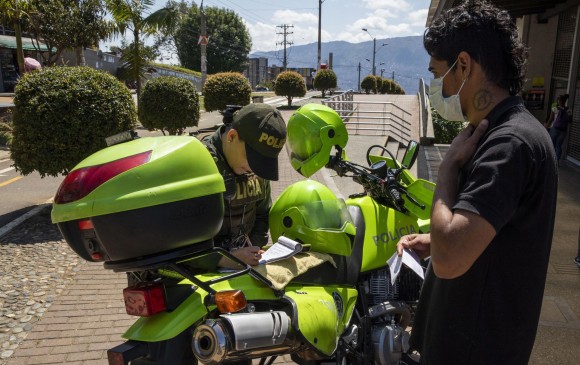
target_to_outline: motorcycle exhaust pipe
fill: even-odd
[[[266,313],[249,313],[221,315],[218,319],[209,319],[195,329],[192,338],[192,351],[200,363],[207,365],[217,365],[228,359],[233,358],[240,352],[281,345],[286,338],[290,322],[288,315],[282,311],[274,311]]]

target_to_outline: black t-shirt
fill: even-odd
[[[459,196],[453,208],[466,210],[477,214],[486,219],[496,229],[496,236],[468,271],[457,279],[438,279],[430,266],[426,276],[412,332],[411,345],[422,354],[421,362],[427,364],[527,364],[534,343],[541,307],[553,232],[557,190],[557,164],[551,141],[545,129],[524,107],[520,97],[509,97],[494,108],[487,118],[490,124],[471,161],[461,170],[458,186]]]

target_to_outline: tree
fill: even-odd
[[[31,0],[29,11],[29,27],[38,48],[41,41],[46,44],[49,52],[44,52],[40,55],[49,66],[59,60],[62,52],[66,49],[76,49],[77,65],[85,65],[83,49],[97,45],[101,39],[105,39],[110,31],[109,24],[105,19],[105,8],[100,0]]]
[[[361,83],[361,88],[366,91],[365,92],[366,94],[370,94],[370,92],[376,90],[376,78],[372,75],[370,75],[365,77]]]
[[[315,77],[313,83],[314,88],[322,92],[322,97],[325,98],[325,92],[330,89],[336,88],[337,84],[337,79],[336,75],[332,70],[328,69],[322,69],[317,72]]]
[[[206,15],[207,33],[209,37],[209,42],[207,48],[207,74],[213,74],[223,72],[241,72],[245,70],[248,60],[248,55],[251,49],[251,39],[248,29],[240,16],[231,10],[214,7],[203,7]],[[201,70],[201,52],[198,42],[200,34],[200,10],[195,4],[190,8],[187,18],[180,25],[174,37],[178,57],[182,66],[194,70]]]
[[[137,94],[140,95],[142,82],[148,62],[144,58],[142,52],[142,38],[160,32],[170,33],[174,31],[179,19],[179,13],[177,7],[166,7],[149,14],[149,9],[155,4],[155,0],[105,0],[107,8],[111,13],[115,23],[115,34],[124,34],[126,30],[131,32],[133,36],[133,43],[135,46],[130,53],[123,54],[121,61],[124,62],[127,74],[136,82],[137,88]]]
[[[24,69],[24,59],[21,30],[21,24],[25,17],[27,17],[27,13],[29,6],[28,0],[0,0],[0,19],[3,24],[10,24],[14,27],[17,49],[17,62],[20,72],[22,73]]]
[[[375,76],[376,81],[376,85],[375,89],[373,89],[374,94],[378,94],[382,88],[383,79],[379,76]]]
[[[435,139],[434,143],[443,144],[450,144],[453,140],[465,127],[466,123],[464,123],[453,121],[449,121],[440,116],[435,109],[431,107],[431,110],[433,125]]]
[[[274,87],[275,94],[279,96],[286,96],[288,101],[289,108],[292,104],[293,97],[303,97],[306,93],[306,87],[305,82],[302,76],[296,72],[292,71],[284,71],[279,74],[276,79]]]

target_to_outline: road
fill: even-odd
[[[9,154],[5,151],[0,151],[0,236],[9,224],[38,206],[47,203],[52,199],[65,176],[41,178],[39,174],[35,172],[23,177],[11,165],[14,163],[9,159]],[[202,112],[200,117],[199,128],[205,128],[213,126],[221,122],[221,115],[217,112]],[[265,98],[264,102],[274,106],[288,105],[285,97],[280,97],[274,96]],[[138,134],[142,137],[163,135],[158,131],[150,132],[142,128],[137,128]],[[302,101],[320,93],[318,92],[308,92],[304,98],[295,98],[294,102]],[[189,128],[187,132],[195,130],[195,128]]]

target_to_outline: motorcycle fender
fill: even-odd
[[[198,287],[197,290],[193,293],[173,311],[160,313],[150,317],[141,317],[124,333],[122,337],[127,339],[148,342],[156,342],[168,340],[175,337],[197,322],[204,318],[208,312],[204,304],[204,298],[208,293]]]
[[[335,286],[319,287],[290,285],[286,288],[285,299],[294,305],[294,313],[292,321],[293,330],[301,334],[306,342],[326,356],[332,355],[336,350],[339,338],[351,318],[355,306],[358,293],[356,289]]]

